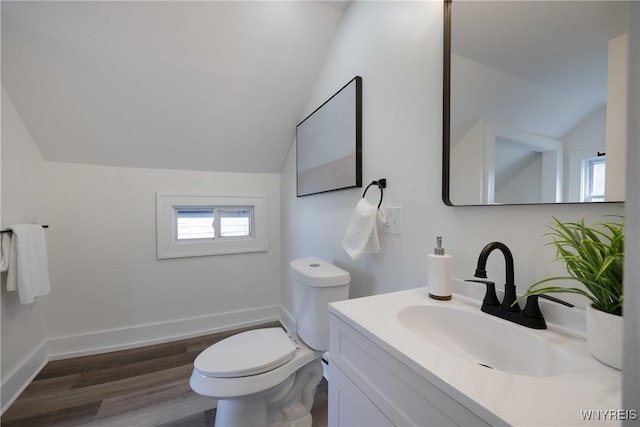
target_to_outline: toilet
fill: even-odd
[[[231,336],[205,349],[195,360],[190,385],[195,392],[218,400],[215,423],[216,427],[260,426],[285,427],[309,427],[313,423],[310,412],[316,389],[323,376],[322,355],[329,349],[329,320],[328,303],[348,299],[350,277],[349,273],[323,260],[311,257],[290,261],[289,270],[293,291],[296,332],[287,332],[281,328],[256,329]]]

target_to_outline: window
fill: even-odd
[[[601,156],[593,158],[585,159],[583,163],[582,200],[584,202],[603,202],[605,199],[605,158]]]
[[[215,239],[214,214],[214,209],[192,208],[176,208],[176,240],[197,239]]]
[[[264,197],[257,196],[235,197],[225,197],[205,195],[181,195],[157,193],[157,255],[158,259],[249,252],[266,251],[266,214]]]
[[[252,232],[252,216],[253,208],[249,206],[243,207],[176,207],[176,240],[201,239],[211,239],[237,237],[250,237]]]
[[[219,209],[217,218],[219,222],[220,237],[247,237],[251,235],[251,213],[252,209],[247,207],[241,208],[227,208]]]

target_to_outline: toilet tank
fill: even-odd
[[[292,282],[294,305],[294,311],[297,333],[307,346],[319,351],[326,351],[329,347],[329,318],[328,303],[348,299],[350,276],[348,272],[318,258],[309,257],[291,261],[289,270]]]

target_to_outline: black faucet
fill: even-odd
[[[511,305],[517,299],[514,281],[514,263],[512,253],[506,245],[500,242],[493,242],[486,245],[482,250],[479,256],[477,266],[474,277],[487,279],[486,266],[488,257],[493,250],[498,249],[503,253],[505,260],[505,272],[506,278],[504,298],[500,309],[510,312],[519,313],[520,309],[519,304]],[[493,293],[495,294],[495,285]]]
[[[495,283],[487,280],[482,280],[470,279],[466,281],[482,283],[488,287],[482,304],[481,311],[530,328],[539,329],[547,329],[546,323],[538,304],[538,296],[572,307],[573,305],[564,301],[545,295],[535,295],[527,297],[527,301],[523,312],[518,304],[513,304],[517,298],[514,280],[514,263],[512,253],[506,245],[500,242],[493,242],[486,245],[482,250],[479,256],[476,270],[474,276],[481,279],[487,279],[486,264],[488,257],[495,249],[499,249],[503,254],[505,259],[506,275],[506,280],[504,292],[504,297],[502,303],[498,299],[495,288]]]

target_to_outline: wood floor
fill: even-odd
[[[208,346],[233,334],[249,329],[280,326],[278,322],[195,338],[141,348],[49,362],[23,393],[0,418],[0,424],[4,427],[19,426],[31,427],[56,426],[98,426],[131,427],[155,426],[164,427],[189,427],[212,426],[215,418],[214,400],[197,394],[189,388],[189,381],[195,357]],[[327,382],[323,379],[318,387],[312,412],[314,427],[327,427]]]

